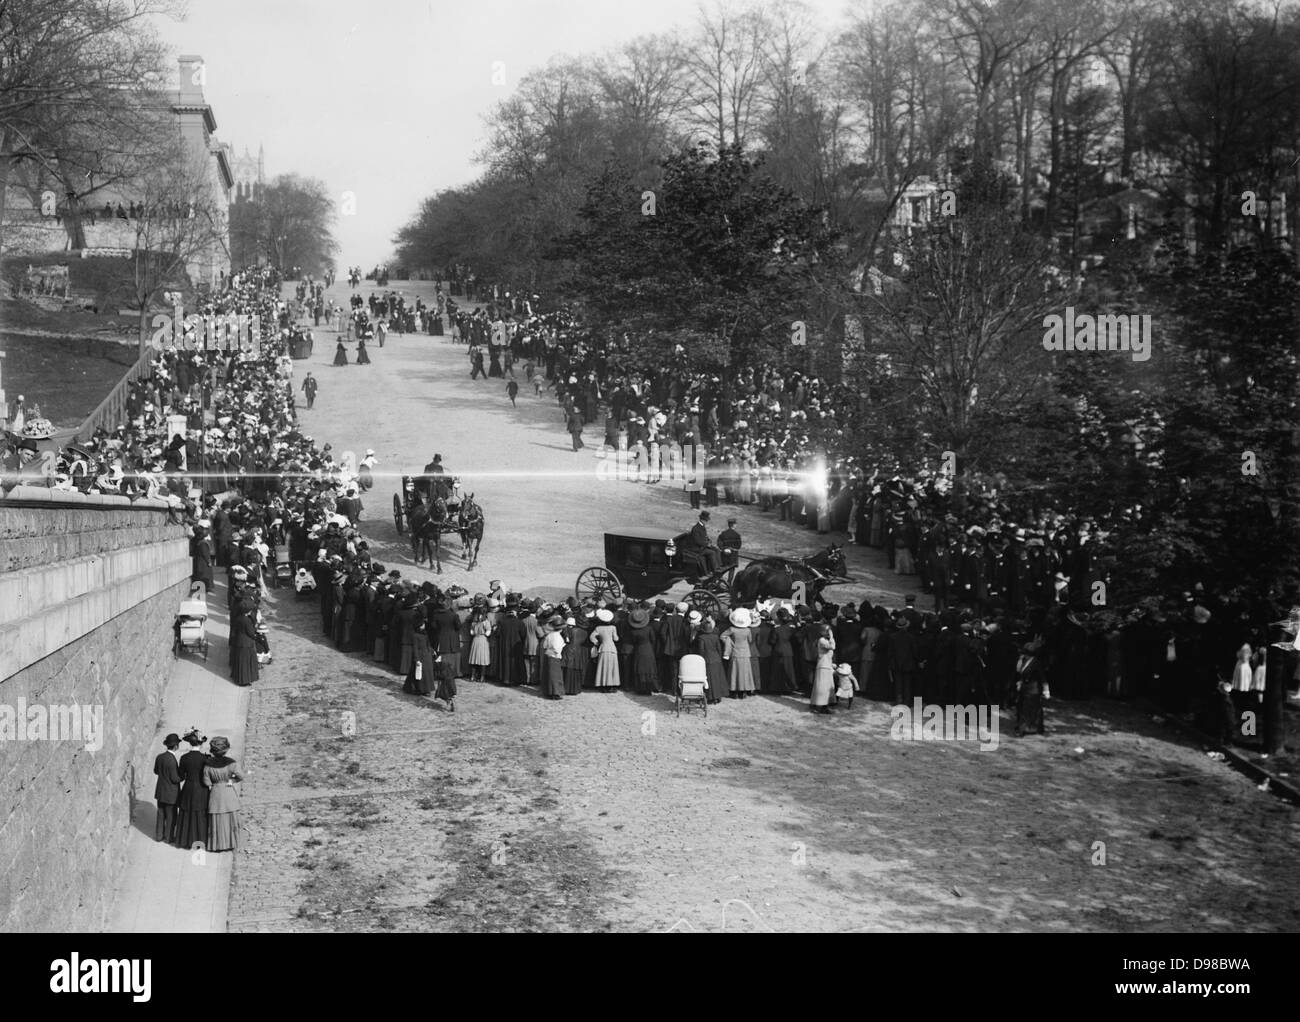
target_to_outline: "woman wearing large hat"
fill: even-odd
[[[708,703],[718,704],[728,691],[728,676],[723,657],[723,647],[711,618],[702,618],[699,611],[691,611],[690,620],[700,618],[691,647],[692,652],[702,657],[705,661],[708,686]]]
[[[178,765],[181,777],[182,788],[178,805],[175,833],[175,843],[181,848],[206,847],[208,839],[208,790],[203,783],[204,772],[209,756],[200,749],[208,740],[197,728],[191,728],[181,737],[189,748],[180,758]]]
[[[210,742],[211,753],[203,769],[203,784],[209,790],[208,803],[208,851],[236,851],[240,845],[239,796],[235,784],[243,779],[236,767],[234,759],[228,756],[230,741],[222,736],[216,736]]]
[[[742,699],[757,692],[757,688],[754,676],[753,665],[757,652],[749,611],[744,607],[732,609],[729,618],[730,627],[722,634],[723,657],[729,661],[729,697]]]
[[[574,612],[566,620],[566,644],[563,657],[564,687],[566,695],[579,695],[583,688],[588,665],[591,661],[587,645],[590,633],[587,629],[587,618]]]
[[[596,667],[594,685],[598,690],[612,691],[620,687],[620,679],[618,659],[618,632],[614,624],[614,613],[607,608],[600,608],[596,613],[597,624],[590,639],[595,649],[595,661]]]
[[[650,612],[642,605],[630,610],[628,616],[628,640],[631,647],[629,658],[631,686],[636,693],[642,695],[653,695],[658,687],[658,665],[655,655],[655,634],[651,624]]]
[[[566,643],[564,637],[565,619],[557,614],[547,619],[542,646],[543,672],[540,682],[542,693],[548,699],[561,699],[565,693],[565,685],[563,661]]]

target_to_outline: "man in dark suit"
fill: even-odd
[[[301,390],[305,393],[307,402],[307,408],[312,409],[318,388],[318,381],[308,372],[301,386]],[[320,316],[318,311],[317,316]]]
[[[916,676],[919,667],[917,638],[910,632],[910,621],[901,614],[897,620],[897,631],[891,633],[888,648],[888,660],[891,676],[893,680],[895,702],[899,704],[911,704],[914,695]]]
[[[181,788],[181,778],[177,758],[174,751],[180,744],[180,737],[173,732],[164,739],[165,750],[156,757],[153,771],[158,778],[155,789],[157,808],[155,830],[155,840],[161,842],[169,842],[173,840]]]
[[[738,552],[742,545],[741,535],[735,530],[737,519],[733,517],[728,519],[728,527],[720,533],[718,540],[722,553],[722,563],[726,566],[733,566],[738,564]]]
[[[692,544],[704,566],[704,570],[709,573],[720,571],[721,563],[720,551],[709,538],[707,524],[711,515],[704,509],[690,532]]]
[[[686,616],[690,609],[687,603],[678,603],[673,612],[666,612],[658,621],[656,632],[656,648],[660,677],[661,691],[673,694],[676,690],[680,658],[689,651],[691,635],[689,622]]]

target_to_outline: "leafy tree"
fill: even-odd
[[[579,214],[581,228],[556,248],[555,256],[571,260],[575,272],[569,284],[601,322],[615,328],[655,332],[663,344],[684,343],[689,353],[713,364],[790,358],[793,323],[802,322],[809,340],[825,327],[836,275],[835,234],[821,210],[807,206],[764,174],[760,163],[732,146],[715,155],[706,144],[681,149],[663,162],[663,190],[649,198],[635,188],[626,170],[611,164],[593,185]]]

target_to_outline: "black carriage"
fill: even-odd
[[[454,519],[460,509],[460,502],[456,495],[456,488],[459,483],[457,478],[443,475],[415,476],[402,476],[401,492],[393,496],[393,512],[397,532],[402,535],[408,528],[412,512],[417,505],[430,505],[436,492],[441,494],[446,504],[448,520]]]
[[[730,565],[715,572],[706,572],[687,532],[652,527],[631,527],[604,533],[605,565],[589,567],[579,574],[574,587],[577,600],[592,599],[621,600],[625,595],[640,601],[658,596],[683,580],[691,583],[693,588],[686,600],[702,613],[718,618],[728,610],[733,600],[732,582],[736,568]]]
[[[405,533],[412,511],[417,504],[423,502],[417,488],[416,481],[412,476],[403,476],[401,483],[401,492],[393,496],[393,512],[396,529],[399,535]]]

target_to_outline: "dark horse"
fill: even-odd
[[[436,566],[437,573],[442,573],[440,544],[442,532],[454,531],[450,521],[446,502],[441,495],[436,495],[430,505],[419,500],[411,509],[409,516],[413,555],[418,566],[426,557],[432,566]]]
[[[820,602],[822,592],[827,586],[847,580],[845,558],[840,545],[832,544],[820,553],[794,561],[776,557],[755,559],[734,575],[735,600],[739,604],[750,604],[766,598],[789,599],[793,596],[796,584],[803,582],[806,602],[810,607]]]
[[[485,522],[481,507],[473,500],[474,496],[471,492],[462,501],[457,513],[458,527],[462,545],[462,552],[467,562],[467,571],[476,567],[478,554],[484,532]]]

